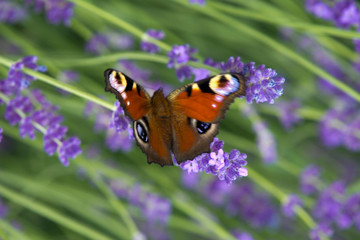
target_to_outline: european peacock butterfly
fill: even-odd
[[[133,122],[133,129],[135,138],[138,145],[147,156],[148,163],[157,163],[162,166],[167,165],[173,165],[172,157],[171,153],[173,153],[177,162],[181,163],[194,158],[198,155],[205,152],[210,152],[210,144],[218,132],[220,120],[224,118],[225,113],[230,105],[236,97],[245,96],[246,90],[245,79],[243,75],[239,74],[222,74],[213,76],[184,86],[175,90],[165,97],[162,88],[155,91],[152,97],[138,84],[133,80],[124,74],[114,69],[107,69],[104,73],[106,85],[105,90],[115,94],[126,114]]]

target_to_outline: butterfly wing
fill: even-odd
[[[224,118],[225,113],[230,105],[236,97],[245,96],[246,91],[245,78],[240,74],[223,74],[207,78],[197,82],[189,84],[170,93],[168,99],[171,105],[173,116],[172,124],[173,130],[173,144],[172,149],[178,163],[190,160],[202,153],[210,151],[210,144],[218,132],[219,124],[220,120]]]
[[[133,122],[133,126],[134,136],[138,145],[147,156],[149,163],[155,162],[162,166],[167,165],[172,165],[172,160],[170,152],[171,134],[171,128],[170,115],[168,119],[165,118],[161,119],[160,120],[154,109],[159,107],[156,105],[152,104],[152,99],[144,89],[144,88],[129,77],[119,71],[112,69],[107,69],[104,73],[106,86],[105,90],[115,94],[126,114]],[[161,98],[162,92],[155,94]],[[163,97],[164,100],[168,101]]]

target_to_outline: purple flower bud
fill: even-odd
[[[4,219],[7,215],[8,213],[8,207],[0,197],[0,218]]]
[[[61,162],[64,166],[68,166],[69,164],[69,158],[71,158],[73,159],[82,152],[80,148],[81,140],[76,137],[72,137],[68,139],[64,141],[63,141],[62,145],[59,150],[59,158]]]
[[[97,55],[104,53],[109,46],[109,41],[108,37],[102,34],[96,34],[92,36],[92,37],[87,43],[85,47],[85,50],[90,53]]]
[[[309,165],[303,170],[300,176],[300,180],[301,190],[304,194],[311,194],[315,193],[318,189],[319,183],[320,183],[320,179],[321,171],[319,167],[315,165]]]
[[[283,125],[287,130],[291,129],[294,124],[299,122],[301,120],[300,116],[296,112],[300,107],[301,106],[299,101],[297,100],[291,100],[293,101],[285,102],[281,102],[276,105],[280,116],[280,120]]]
[[[64,138],[67,131],[68,130],[67,127],[59,125],[51,125],[47,130],[47,131],[44,136],[44,148],[45,152],[51,156],[52,155],[57,151],[60,144]]]
[[[1,0],[0,3],[0,22],[3,22],[12,24],[24,21],[27,17],[27,13],[25,9],[25,8],[22,7],[15,4],[10,1],[6,0]]]
[[[204,79],[210,76],[210,71],[206,69],[202,69],[192,68],[192,72],[195,76],[194,82]]]
[[[27,137],[26,136],[26,135],[31,139],[35,139],[35,129],[32,123],[32,121],[30,117],[27,117],[21,120],[19,128],[20,134],[20,136],[23,138]]]
[[[0,143],[1,143],[3,136],[3,130],[0,126]]]
[[[334,21],[335,25],[341,28],[348,28],[353,25],[357,27],[360,21],[359,10],[357,6],[355,1],[351,0],[340,0],[334,4],[333,11],[334,17]]]
[[[114,105],[115,105],[116,109],[113,113],[112,116],[112,120],[110,123],[109,127],[111,128],[115,127],[116,131],[119,132],[123,131],[129,128],[131,122],[129,118],[124,115],[124,111],[121,106],[119,102],[120,101],[116,101]]]
[[[303,206],[303,202],[297,195],[293,194],[292,194],[288,196],[286,202],[283,204],[282,209],[283,214],[287,217],[292,217],[295,215],[294,208],[297,206]]]
[[[217,68],[221,65],[220,64],[219,62],[215,62],[214,60],[210,58],[206,58],[204,61],[204,64],[208,65],[212,67]]]
[[[235,231],[233,234],[236,239],[239,240],[253,240],[255,239],[251,236],[252,235],[246,232],[241,232]]]
[[[221,62],[220,65],[220,69],[224,72],[238,73],[242,73],[244,69],[244,63],[242,62],[240,57],[235,57],[237,58],[231,57],[230,57],[227,62]]]
[[[206,0],[189,0],[190,5],[191,4],[195,4],[199,5],[204,6],[206,2],[204,1]]]
[[[323,236],[331,237],[333,234],[333,230],[328,225],[324,224],[323,224],[318,225],[318,226],[311,230],[310,235],[310,239],[313,240],[321,240],[323,239],[322,235]]]
[[[30,113],[33,109],[33,105],[28,97],[22,96],[18,96],[15,98],[10,100],[6,109],[4,117],[12,125],[14,125],[20,122],[21,118],[21,116],[15,111],[17,110],[21,111],[25,113]]]

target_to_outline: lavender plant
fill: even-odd
[[[240,239],[357,239],[360,235],[359,155],[360,145],[360,86],[359,82],[360,22],[359,2],[354,0],[254,1],[157,0],[147,1],[39,0],[0,0],[0,239]],[[150,93],[162,87],[165,93],[184,85],[220,73],[239,73],[246,78],[246,96],[234,101],[220,125],[219,134],[210,145],[211,150],[172,168],[147,164],[145,155],[135,146],[131,123],[118,102],[104,92],[103,71],[108,68],[118,69],[138,82]]]

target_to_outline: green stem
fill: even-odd
[[[59,65],[63,67],[69,67],[88,66],[92,66],[110,63],[112,63],[122,59],[131,60],[135,60],[148,61],[160,63],[165,64],[168,62],[168,58],[164,56],[158,55],[152,55],[147,53],[141,52],[122,52],[120,53],[110,54],[103,56],[96,57],[90,58],[68,59],[50,59],[57,65]]]
[[[40,203],[33,201],[33,200],[21,195],[10,189],[0,184],[0,195],[5,198],[30,210],[38,214],[74,231],[90,239],[108,240],[113,239],[95,230],[91,229],[91,227],[84,225],[66,216],[55,210]]]

